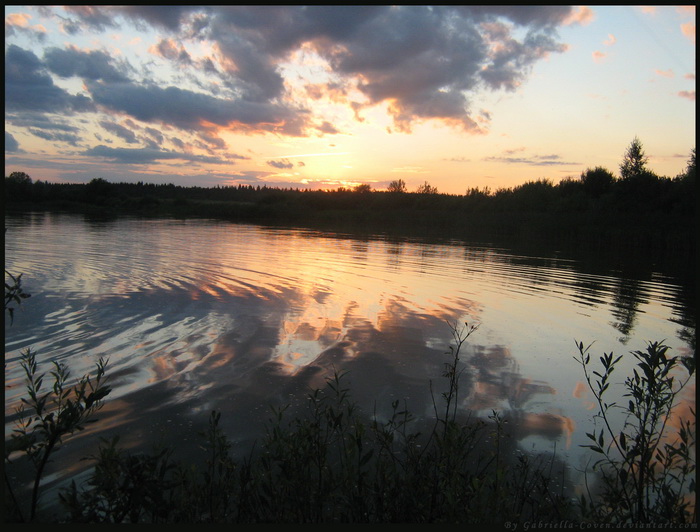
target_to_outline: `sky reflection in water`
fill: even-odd
[[[679,337],[685,318],[679,287],[668,279],[626,279],[609,272],[585,271],[573,260],[518,256],[493,247],[383,239],[364,239],[306,231],[197,221],[118,220],[94,223],[75,216],[35,215],[6,219],[6,267],[23,275],[24,286],[33,296],[23,304],[11,328],[6,321],[6,435],[12,430],[13,410],[24,389],[18,361],[21,348],[34,347],[39,361],[64,360],[76,376],[92,370],[99,355],[108,356],[112,391],[96,425],[75,438],[88,444],[95,432],[120,434],[124,445],[135,447],[157,441],[193,441],[212,409],[220,410],[229,436],[235,441],[257,437],[269,415],[268,404],[303,406],[308,388],[320,386],[337,370],[347,371],[347,382],[364,411],[387,417],[393,400],[401,400],[417,417],[430,417],[444,387],[441,376],[451,338],[450,324],[479,324],[461,354],[465,370],[460,392],[461,406],[484,417],[498,409],[523,445],[552,446],[575,453],[591,426],[590,397],[583,388],[573,340],[596,343],[598,351],[626,353],[644,347],[646,340],[666,340],[676,354],[688,354],[688,347]],[[79,444],[67,453],[85,451]]]

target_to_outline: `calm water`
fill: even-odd
[[[97,436],[120,434],[123,446],[139,449],[163,440],[197,453],[195,442],[212,409],[220,410],[227,435],[242,448],[257,436],[269,414],[268,404],[302,404],[309,387],[319,386],[336,370],[349,370],[347,382],[365,411],[385,415],[394,399],[404,400],[418,417],[432,414],[431,383],[438,402],[453,323],[479,325],[462,352],[466,369],[460,394],[462,407],[486,418],[494,409],[504,414],[523,449],[553,450],[575,465],[586,459],[579,447],[592,427],[592,399],[583,386],[574,341],[594,342],[593,354],[644,349],[647,340],[665,340],[675,354],[691,354],[686,338],[693,322],[689,302],[679,281],[649,269],[641,276],[622,275],[620,267],[579,262],[550,252],[547,256],[524,256],[494,246],[382,238],[358,238],[351,235],[203,221],[120,219],[112,221],[89,221],[81,216],[34,214],[6,218],[6,269],[23,275],[24,288],[33,296],[22,304],[11,327],[6,318],[6,382],[5,399],[6,435],[12,431],[14,410],[24,390],[18,353],[32,346],[46,371],[51,360],[66,362],[75,376],[91,371],[100,356],[108,357],[112,392],[99,416],[102,421],[74,438],[57,457],[48,481],[58,482],[90,465],[70,458],[93,452]]]

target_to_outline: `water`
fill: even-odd
[[[71,439],[51,466],[48,483],[59,484],[91,465],[76,459],[93,452],[98,438],[119,433],[123,447],[148,450],[155,442],[176,443],[183,454],[199,452],[196,443],[212,409],[221,411],[225,431],[241,453],[263,428],[271,404],[303,405],[305,394],[338,370],[348,370],[347,383],[365,411],[385,416],[397,398],[419,417],[431,416],[443,384],[441,374],[452,338],[450,324],[479,325],[463,348],[464,377],[459,406],[485,418],[495,409],[509,418],[511,430],[524,450],[552,450],[578,468],[588,458],[581,448],[593,424],[592,396],[586,392],[574,342],[594,343],[592,354],[612,351],[622,354],[645,347],[647,341],[665,340],[675,355],[690,355],[688,336],[694,325],[693,309],[681,282],[650,267],[632,275],[615,266],[581,261],[552,252],[535,256],[490,245],[375,237],[198,220],[181,221],[121,218],[107,221],[92,221],[81,216],[38,213],[6,218],[6,269],[23,275],[23,288],[32,295],[16,313],[12,326],[6,318],[5,437],[14,427],[14,412],[25,389],[18,356],[23,348],[33,347],[45,371],[52,359],[67,363],[74,377],[92,371],[99,356],[109,357],[108,373],[113,390],[95,425]],[[619,372],[620,381],[633,362],[627,355]]]

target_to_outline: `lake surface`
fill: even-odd
[[[124,447],[149,450],[154,443],[164,442],[196,454],[198,437],[213,409],[221,411],[224,430],[241,454],[264,427],[270,404],[301,406],[310,387],[319,387],[334,371],[347,370],[346,383],[364,411],[386,416],[393,400],[403,401],[418,418],[431,416],[444,384],[441,376],[452,336],[451,324],[479,325],[462,348],[464,370],[459,406],[485,418],[495,410],[507,417],[513,434],[523,449],[554,451],[578,468],[587,458],[580,448],[593,426],[592,397],[584,386],[574,341],[593,343],[593,357],[612,350],[619,355],[646,348],[646,342],[664,340],[674,355],[691,355],[689,338],[695,334],[694,295],[680,280],[653,269],[652,265],[597,264],[594,256],[581,261],[553,251],[532,255],[492,245],[449,241],[438,242],[378,235],[372,237],[289,228],[243,225],[203,220],[162,220],[127,218],[94,221],[78,215],[35,213],[5,218],[6,270],[23,276],[23,288],[32,295],[16,311],[13,325],[5,320],[5,437],[13,430],[13,412],[25,390],[18,356],[23,348],[33,347],[43,370],[50,371],[50,360],[65,362],[75,377],[93,371],[99,356],[109,357],[108,373],[113,390],[99,414],[100,422],[68,441],[52,465],[48,482],[59,483],[91,465],[74,459],[93,453],[98,437],[119,434]],[[628,355],[616,375],[621,382],[634,361]]]

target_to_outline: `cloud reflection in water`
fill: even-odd
[[[98,355],[109,356],[113,391],[98,423],[85,431],[80,440],[104,428],[104,435],[119,432],[130,445],[150,444],[157,439],[192,438],[213,408],[221,411],[226,431],[235,441],[257,436],[273,403],[303,407],[309,388],[319,386],[335,371],[346,371],[352,394],[365,411],[387,416],[393,400],[405,401],[415,416],[431,416],[445,384],[441,376],[452,336],[448,324],[482,324],[465,345],[461,359],[464,366],[460,406],[487,416],[493,408],[505,413],[516,438],[571,439],[575,426],[571,406],[589,413],[577,401],[566,402],[579,379],[573,356],[573,336],[581,332],[607,346],[617,342],[623,321],[627,340],[640,330],[674,338],[675,327],[666,317],[676,288],[659,282],[624,283],[614,277],[577,270],[574,261],[511,255],[494,247],[376,238],[200,221],[132,220],[92,223],[70,216],[40,215],[10,223],[6,248],[9,269],[22,272],[31,296],[6,338],[6,414],[23,392],[17,354],[22,347],[35,346],[42,360],[65,360],[77,376],[91,370]],[[631,311],[622,316],[617,312],[623,305]]]

